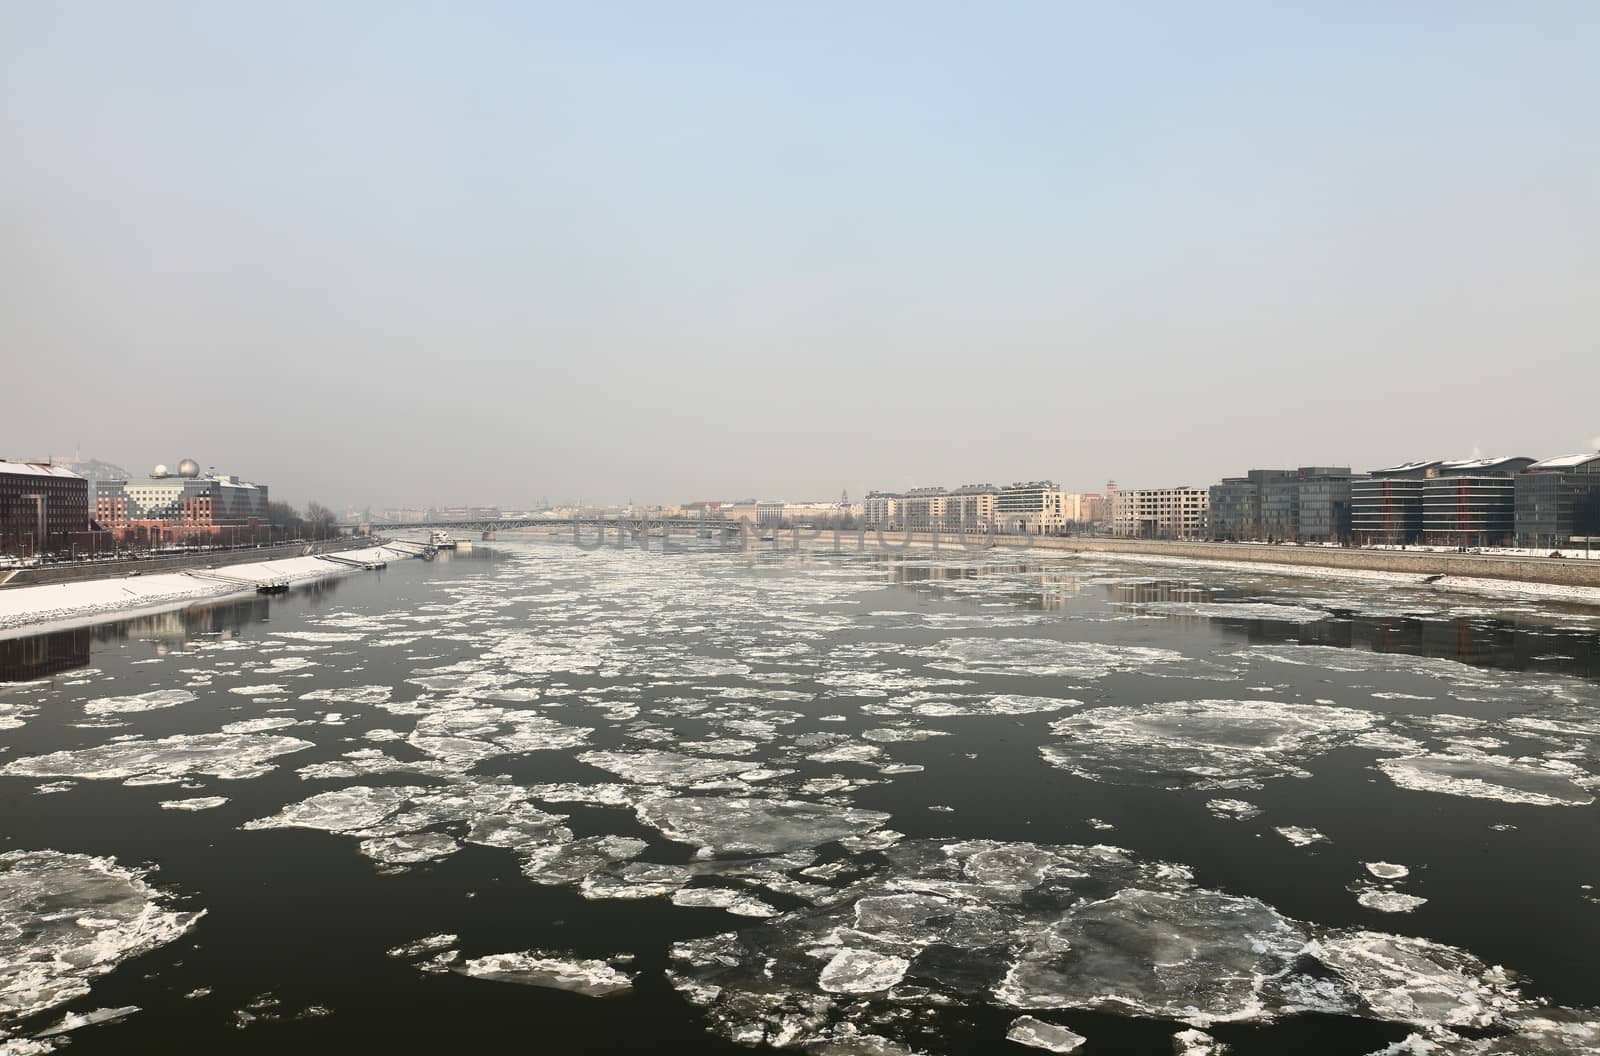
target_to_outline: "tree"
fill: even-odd
[[[332,510],[314,501],[307,504],[305,519],[310,538],[317,540],[335,537],[339,534],[337,516]]]
[[[306,527],[305,521],[293,506],[285,502],[278,501],[269,503],[268,520],[274,530],[274,535],[284,539],[300,538],[304,536]]]

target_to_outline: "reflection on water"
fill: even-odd
[[[1168,619],[1211,624],[1227,634],[1242,637],[1254,644],[1291,643],[1356,649],[1452,660],[1476,666],[1514,670],[1530,669],[1590,678],[1600,677],[1600,634],[1552,626],[1548,621],[1508,619],[1482,615],[1429,618],[1417,616],[1375,616],[1349,610],[1329,600],[1326,619],[1310,622],[1294,622],[1254,616],[1236,618],[1216,615],[1214,608],[1191,615],[1169,611],[1163,613]],[[1104,584],[1105,596],[1116,605],[1137,605],[1155,603],[1244,603],[1256,595],[1227,587],[1202,585],[1189,581],[1151,580],[1141,582]],[[1317,597],[1309,592],[1302,600],[1317,603]]]
[[[72,630],[26,638],[0,641],[0,681],[30,681],[88,665],[93,634],[90,628],[79,628]]]

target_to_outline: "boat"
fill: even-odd
[[[430,545],[437,550],[453,550],[457,548],[457,541],[444,530],[433,530],[430,535]]]
[[[286,593],[289,589],[289,585],[287,581],[274,581],[276,582],[263,583],[256,588],[258,594],[273,595]]]

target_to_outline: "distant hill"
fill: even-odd
[[[131,480],[131,475],[125,467],[92,458],[48,456],[35,461],[48,462],[66,468],[91,481],[118,480]]]

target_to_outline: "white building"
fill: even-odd
[[[871,528],[882,528],[886,530],[897,527],[901,496],[895,493],[890,493],[873,491],[867,494],[862,505],[862,515],[864,526]]]
[[[1109,516],[1113,534],[1120,537],[1167,539],[1197,539],[1203,537],[1209,502],[1208,490],[1187,486],[1153,489],[1121,490],[1112,485],[1108,490]]]
[[[1073,518],[1068,515],[1066,495],[1053,481],[1015,482],[1000,490],[995,503],[995,516],[1001,532],[1019,534],[1058,534]]]

